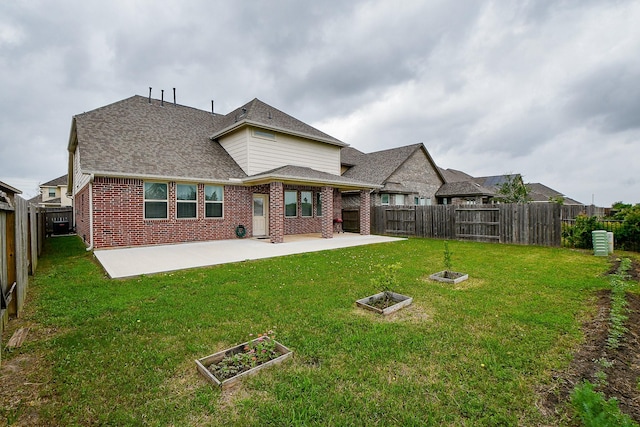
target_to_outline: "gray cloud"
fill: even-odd
[[[619,200],[638,201],[640,184],[630,172],[595,182],[590,175],[609,176],[597,166],[584,167],[594,162],[591,152],[599,152],[616,171],[639,170],[636,142],[640,134],[640,60],[636,59],[640,41],[640,5],[633,1],[576,0],[554,1],[407,1],[398,4],[374,0],[345,2],[335,0],[307,3],[279,0],[266,3],[192,0],[86,2],[79,0],[56,2],[3,2],[0,6],[0,79],[3,83],[0,116],[0,157],[14,159],[0,170],[0,180],[8,178],[43,182],[64,173],[71,116],[137,94],[146,95],[150,85],[156,98],[164,88],[167,100],[176,86],[178,102],[207,110],[214,98],[217,112],[227,112],[255,96],[367,152],[423,141],[437,161],[473,174],[498,174],[512,170],[588,202],[592,193],[607,194],[603,203]],[[560,152],[563,161],[549,161]]]

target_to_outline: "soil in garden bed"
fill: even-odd
[[[546,390],[542,399],[542,407],[546,413],[558,413],[562,411],[561,407],[570,401],[570,395],[574,388],[584,380],[588,380],[592,383],[596,383],[595,372],[602,371],[606,374],[607,384],[598,386],[596,390],[604,393],[607,400],[614,396],[618,401],[620,410],[627,414],[636,422],[640,422],[640,390],[638,384],[640,376],[640,295],[629,293],[625,294],[628,304],[628,320],[624,323],[628,330],[616,350],[608,349],[606,343],[609,331],[609,315],[611,303],[610,291],[600,291],[598,295],[598,308],[597,315],[583,326],[585,341],[576,354],[573,361],[567,370],[554,376],[558,380],[552,390]],[[596,361],[602,358],[613,362],[612,367],[604,368]],[[638,272],[637,263],[634,268],[636,280]]]
[[[366,304],[373,307],[378,309],[383,310],[398,303],[399,301],[395,299],[390,295],[385,293],[382,297],[370,300],[366,302]]]

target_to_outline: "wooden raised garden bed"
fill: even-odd
[[[413,300],[412,297],[407,296],[390,291],[382,292],[376,294],[356,301],[356,304],[360,307],[384,315],[388,315],[398,310],[411,304]]]
[[[196,360],[197,369],[204,377],[215,385],[224,389],[234,384],[242,378],[255,374],[262,369],[282,362],[292,356],[293,352],[283,345],[278,342],[267,337],[261,337],[233,347]],[[275,343],[275,350],[272,358],[269,360],[252,367],[247,366],[231,377],[225,379],[219,378],[214,374],[212,367],[221,363],[226,358],[231,358],[240,354],[247,353],[249,348],[256,343],[265,339]]]
[[[433,274],[428,277],[431,279],[437,281],[448,283],[455,284],[459,283],[468,279],[468,274],[456,272],[446,270],[442,271]]]

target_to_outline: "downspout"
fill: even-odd
[[[89,223],[90,245],[86,249],[86,251],[92,251],[94,246],[94,232],[93,227],[94,229],[93,220],[93,188],[94,174],[91,174],[89,181],[89,195],[88,199],[89,207]]]

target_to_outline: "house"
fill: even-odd
[[[29,200],[29,202],[42,207],[72,207],[72,199],[68,196],[67,191],[68,176],[66,174],[40,185],[40,193],[35,197]]]
[[[227,114],[219,114],[137,95],[73,117],[68,147],[69,157],[68,188],[74,204],[74,227],[90,248],[99,248],[163,244],[249,237],[265,238],[274,243],[281,243],[286,234],[319,233],[325,238],[333,237],[334,221],[341,213],[341,193],[347,191],[359,193],[361,206],[370,206],[370,192],[379,186],[369,181],[341,175],[340,152],[347,144],[257,99],[251,101]],[[360,234],[369,234],[370,226],[368,209],[361,209]]]
[[[363,153],[351,147],[344,147],[341,151],[342,176],[360,181],[376,183],[380,188],[375,188],[370,197],[372,206],[388,205],[392,206],[425,205],[436,204],[436,192],[446,181],[440,169],[436,165],[423,143],[414,144],[370,153]],[[344,209],[359,209],[361,203],[359,193],[350,191],[342,193],[342,205]]]
[[[561,193],[555,190],[540,183],[528,183],[530,190],[531,203],[539,203],[560,202],[564,205],[576,205],[583,206],[584,204],[568,197]]]
[[[438,190],[437,195],[438,203],[443,204],[487,204],[494,203],[499,195],[499,190],[502,185],[511,180],[520,180],[522,183],[522,176],[519,174],[512,174],[478,177],[473,177],[461,171],[452,169],[440,170],[448,181]],[[582,205],[581,203],[567,197],[559,192],[539,183],[527,183],[529,190],[529,196],[532,203],[545,203],[561,201],[565,204],[570,205]]]

